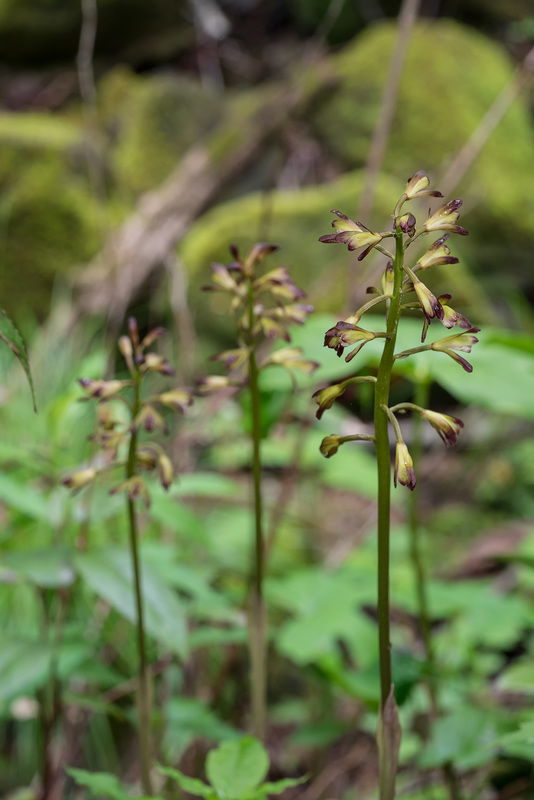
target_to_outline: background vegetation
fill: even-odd
[[[399,27],[399,2],[344,0],[156,0],[148,5],[140,0],[0,0],[0,189],[0,299],[28,340],[39,414],[34,414],[24,375],[6,348],[0,363],[0,797],[36,798],[84,797],[65,767],[109,773],[131,794],[140,793],[135,729],[137,674],[134,598],[123,497],[109,494],[111,477],[72,497],[60,483],[67,473],[94,460],[95,406],[82,402],[77,378],[127,377],[115,343],[133,313],[143,334],[161,324],[169,330],[158,349],[176,369],[178,385],[191,386],[218,368],[207,359],[233,343],[226,301],[219,293],[202,293],[213,261],[227,262],[232,241],[244,252],[257,240],[279,244],[270,265],[286,264],[316,310],[291,338],[320,368],[312,375],[298,374],[296,388],[283,370],[261,373],[263,487],[266,501],[268,644],[268,716],[265,740],[272,780],[309,776],[306,783],[286,787],[284,798],[365,800],[376,796],[377,757],[374,739],[379,695],[376,613],[376,467],[371,446],[343,447],[333,459],[323,460],[318,445],[334,429],[349,433],[372,425],[372,394],[361,384],[317,422],[312,392],[342,378],[348,367],[323,348],[324,332],[359,304],[378,273],[376,262],[318,244],[336,207],[382,231],[409,175],[424,168],[447,197],[463,197],[462,222],[470,233],[453,244],[461,264],[439,268],[432,290],[448,287],[456,307],[481,329],[469,379],[445,357],[402,363],[392,388],[392,402],[413,401],[415,386],[424,386],[434,408],[460,416],[466,422],[456,449],[445,451],[435,435],[422,440],[416,518],[426,571],[434,667],[429,667],[409,537],[410,513],[404,491],[394,493],[392,557],[393,671],[403,730],[398,797],[503,800],[534,796],[534,348],[533,67],[534,15],[529,1],[420,2],[412,29]],[[164,414],[171,433],[164,444],[179,476],[168,492],[151,481],[151,508],[139,512],[148,652],[153,684],[153,734],[158,763],[204,780],[207,751],[251,731],[246,616],[253,525],[250,454],[251,408],[244,395],[199,396],[183,418]],[[370,146],[381,119],[399,29],[407,50],[379,174],[369,191]],[[378,353],[371,342],[357,357],[363,375],[376,368]],[[177,784],[160,771],[159,796],[177,797]],[[422,324],[414,318],[404,332],[410,347]],[[452,764],[458,785],[452,791],[443,774]],[[429,684],[437,690],[439,709],[429,697]]]

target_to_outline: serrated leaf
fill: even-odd
[[[0,309],[0,338],[11,350],[21,365],[27,377],[31,392],[34,411],[37,411],[36,401],[34,387],[26,345],[23,338],[11,319],[3,309]]]
[[[244,737],[238,740],[226,742],[208,754],[206,765],[207,777],[221,800],[238,800],[256,794],[257,787],[266,776],[269,766],[268,756],[262,744],[252,737]]]

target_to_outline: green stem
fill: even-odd
[[[388,406],[391,376],[402,295],[403,265],[403,234],[398,229],[395,235],[396,243],[396,253],[394,263],[394,285],[388,313],[387,328],[388,338],[386,339],[377,375],[375,390],[374,421],[378,477],[378,615],[381,709],[383,710],[390,692],[392,680],[390,642],[389,577],[390,526],[391,464],[387,413],[382,408]]]
[[[260,446],[261,440],[261,410],[258,375],[259,375],[254,347],[251,347],[249,359],[249,385],[251,400],[252,422],[252,459],[254,494],[255,539],[251,597],[249,636],[251,667],[252,724],[254,736],[260,740],[264,741],[266,718],[266,614],[263,594],[264,558],[263,514],[261,485],[262,471]]]
[[[143,599],[141,581],[141,568],[139,555],[137,517],[133,501],[129,496],[127,502],[129,530],[129,541],[133,568],[137,623],[137,639],[139,666],[138,731],[141,777],[143,792],[148,795],[152,795],[151,768],[151,703],[150,682],[147,661],[144,625]],[[126,467],[126,479],[132,478],[136,473],[137,431],[135,427],[131,433],[128,456]],[[132,412],[132,420],[136,417],[140,408],[140,376],[137,375],[134,388],[134,400]]]

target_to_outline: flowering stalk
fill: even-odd
[[[294,370],[310,373],[317,367],[317,363],[303,358],[300,348],[286,347],[268,354],[264,353],[265,341],[279,337],[290,342],[289,327],[292,323],[302,324],[313,307],[299,302],[306,296],[293,282],[286,267],[279,267],[260,275],[259,268],[266,256],[277,248],[273,245],[256,244],[244,259],[234,245],[231,249],[234,261],[228,265],[212,264],[213,284],[205,288],[211,291],[225,291],[231,295],[231,309],[237,333],[238,348],[218,354],[211,359],[224,362],[230,376],[210,376],[198,382],[200,393],[208,393],[225,387],[248,388],[250,398],[252,423],[251,430],[254,513],[254,541],[249,598],[249,616],[250,684],[253,734],[260,740],[264,740],[266,720],[266,688],[267,682],[266,659],[267,646],[266,625],[266,612],[263,591],[265,568],[265,548],[261,450],[262,427],[259,376],[261,370],[269,366],[278,365],[284,367],[292,377]]]
[[[440,192],[428,189],[429,179],[425,172],[419,170],[408,182],[394,210],[393,232],[374,232],[334,209],[337,218],[332,224],[337,233],[321,237],[322,243],[345,243],[351,251],[363,247],[360,260],[374,248],[390,259],[384,271],[381,290],[370,288],[375,298],[346,319],[339,322],[325,334],[325,345],[336,350],[338,356],[343,355],[347,346],[357,345],[344,358],[350,362],[368,341],[381,337],[385,340],[376,376],[356,377],[374,383],[374,437],[355,435],[342,437],[332,434],[324,439],[320,449],[326,457],[333,456],[341,445],[351,440],[374,438],[377,462],[378,488],[378,593],[377,607],[380,675],[380,707],[377,740],[379,752],[380,800],[391,800],[395,794],[395,777],[401,736],[392,680],[390,645],[389,574],[391,466],[389,434],[389,422],[394,428],[396,439],[394,483],[404,485],[413,490],[417,483],[412,457],[405,442],[396,414],[408,410],[415,412],[432,425],[447,446],[455,443],[463,423],[454,417],[429,410],[412,403],[403,403],[389,408],[390,383],[395,360],[430,350],[446,353],[470,373],[472,366],[458,351],[468,353],[478,340],[473,334],[478,332],[465,317],[448,306],[450,295],[435,296],[416,273],[436,265],[456,263],[445,243],[450,233],[466,235],[468,231],[456,224],[462,200],[449,201],[417,228],[416,216],[402,211],[404,203],[420,197],[442,197]],[[425,341],[429,324],[436,319],[447,328],[458,326],[466,331],[396,353],[395,348],[399,322],[403,313],[412,308],[419,309],[424,318],[421,342]],[[405,263],[406,250],[418,237],[436,231],[446,231],[412,267]],[[386,331],[368,331],[356,324],[370,307],[383,302],[386,307]],[[319,406],[318,418],[357,378],[350,378],[341,383],[318,391],[314,396]],[[395,254],[391,254],[381,244],[388,236],[395,239]],[[403,297],[415,293],[415,301],[403,303]]]
[[[144,794],[152,794],[151,768],[152,760],[151,727],[151,699],[150,676],[146,648],[138,524],[135,501],[141,497],[148,508],[150,501],[148,490],[140,471],[158,471],[160,483],[167,490],[174,479],[172,462],[157,443],[139,444],[139,434],[142,429],[150,433],[158,428],[167,433],[165,421],[155,406],[159,404],[183,412],[192,401],[189,390],[177,388],[143,399],[141,390],[143,381],[149,373],[154,372],[169,376],[175,372],[164,358],[146,349],[165,331],[160,328],[154,329],[140,342],[136,320],[129,318],[129,335],[120,337],[119,348],[126,362],[131,380],[97,380],[82,378],[79,382],[86,395],[85,399],[98,401],[101,409],[96,432],[90,437],[101,450],[99,466],[90,466],[66,476],[62,483],[72,490],[77,491],[91,484],[105,472],[119,467],[124,470],[124,479],[110,490],[110,494],[125,492],[128,520],[129,542],[133,570],[138,658],[138,731],[141,778]],[[129,421],[126,425],[101,406],[112,401],[120,402],[128,408]],[[130,399],[124,396],[124,390],[130,391]],[[126,451],[125,458],[120,455],[121,451]]]

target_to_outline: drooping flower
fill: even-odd
[[[412,459],[406,445],[403,441],[397,441],[394,475],[394,485],[397,486],[397,482],[413,490],[416,485],[416,477]]]
[[[338,450],[341,445],[349,441],[367,441],[374,440],[375,436],[366,434],[359,434],[343,436],[332,434],[324,438],[320,446],[320,451],[327,459],[337,453]]]
[[[422,228],[427,232],[443,230],[462,235],[467,235],[468,231],[462,227],[456,224],[459,214],[457,210],[462,204],[462,199],[453,199],[441,207],[431,216],[427,219]]]
[[[86,378],[80,378],[78,381],[83,389],[88,395],[87,399],[97,399],[102,402],[115,396],[126,386],[130,383],[118,380],[97,380]]]
[[[168,433],[168,428],[163,418],[150,403],[144,403],[132,423],[132,427],[138,429],[142,427],[149,432],[153,432],[156,428],[160,428],[165,434]]]
[[[197,383],[198,390],[200,394],[207,394],[234,385],[227,376],[215,375],[207,376],[198,380]]]
[[[383,235],[370,231],[366,226],[361,223],[354,221],[339,211],[332,208],[331,213],[336,214],[340,219],[332,221],[332,227],[336,228],[337,234],[330,234],[320,237],[319,241],[323,243],[346,243],[350,252],[365,246],[365,250],[357,257],[360,262],[370,251],[374,247],[382,240]]]
[[[331,385],[322,389],[317,390],[312,396],[319,407],[317,410],[316,415],[317,419],[321,419],[324,411],[332,407],[334,401],[344,393],[349,383],[346,381],[341,383]]]
[[[254,289],[257,291],[269,291],[276,296],[286,300],[294,301],[305,297],[306,293],[295,284],[289,273],[288,268],[284,266],[280,266],[261,276],[254,281]]]
[[[422,309],[427,321],[429,321],[434,318],[443,319],[444,312],[440,302],[428,288],[427,286],[414,276],[413,286]]]
[[[457,326],[466,330],[471,329],[471,323],[464,315],[450,307],[447,302],[451,299],[451,294],[443,294],[438,299],[442,306],[444,314],[441,321],[444,326],[449,329],[455,326]]]
[[[94,468],[87,468],[70,474],[61,479],[61,483],[74,492],[78,491],[92,483],[98,475],[98,471]]]
[[[184,389],[177,388],[161,393],[152,399],[183,414],[188,406],[192,405],[193,399],[190,390]]]
[[[443,197],[442,193],[436,190],[429,190],[426,188],[430,185],[430,181],[426,172],[427,171],[419,170],[407,181],[403,197],[407,200],[410,200],[416,197]]]
[[[250,352],[249,348],[243,347],[244,348],[239,348],[223,351],[210,357],[210,361],[218,361],[223,362],[228,370],[235,370],[240,368],[247,362]]]
[[[432,350],[444,352],[462,366],[465,371],[471,373],[473,369],[472,365],[455,351],[471,353],[471,347],[479,341],[477,337],[471,334],[479,333],[479,328],[474,327],[463,333],[445,337],[434,342],[430,346]]]
[[[120,492],[126,492],[130,500],[134,501],[140,498],[144,500],[146,508],[150,508],[150,496],[145,483],[142,477],[138,475],[135,475],[118,484],[110,490],[110,494],[114,495]]]
[[[453,416],[433,411],[426,409],[422,409],[420,413],[422,418],[427,420],[437,432],[447,447],[455,445],[461,428],[465,425],[460,419]]]
[[[299,347],[285,347],[273,352],[262,364],[261,367],[276,365],[282,366],[289,370],[295,369],[306,374],[312,374],[319,365],[316,361],[309,359],[303,358],[303,350]]]
[[[434,242],[425,254],[420,257],[414,267],[414,271],[420,269],[422,270],[434,266],[459,263],[459,259],[450,255],[450,249],[445,243],[450,236],[448,233]]]
[[[366,342],[370,341],[376,338],[377,334],[366,330],[354,324],[344,321],[338,321],[335,326],[327,331],[325,335],[324,346],[334,349],[340,358],[343,353],[345,347],[350,346],[357,343],[357,347],[344,358],[348,363],[356,355]]]

